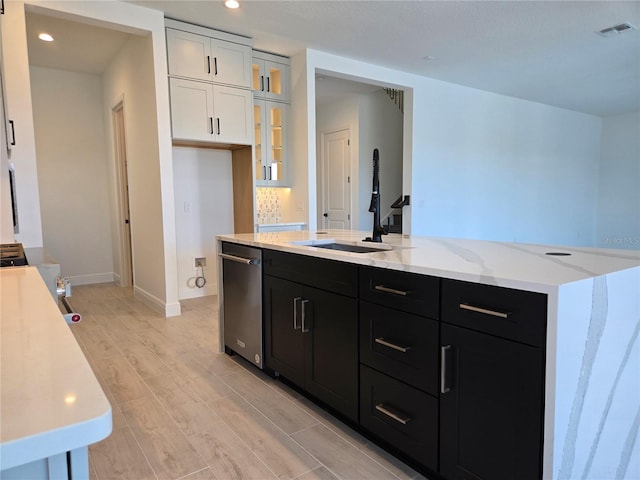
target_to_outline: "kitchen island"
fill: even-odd
[[[36,267],[25,266],[0,269],[1,396],[0,401],[0,475],[3,480],[20,479],[89,478],[88,446],[107,437],[112,431],[112,416],[111,407],[102,389]]]
[[[438,387],[419,385],[419,379],[411,383],[396,369],[395,379],[360,354],[360,423],[365,417],[362,400],[373,378],[407,389],[434,403],[432,415],[445,415],[450,408],[450,398],[460,398],[461,385],[456,385],[444,367],[453,363],[458,375],[464,358],[459,354],[473,350],[468,344],[478,337],[493,349],[513,349],[513,359],[531,354],[532,379],[540,365],[540,388],[530,390],[540,395],[541,413],[539,440],[541,473],[531,477],[550,479],[579,478],[596,479],[640,479],[640,445],[636,437],[640,420],[640,255],[637,251],[545,246],[468,240],[390,235],[383,238],[383,244],[361,243],[367,232],[328,231],[324,232],[284,232],[217,236],[218,243],[229,242],[261,248],[273,258],[309,258],[351,264],[357,267],[360,280],[359,294],[352,294],[359,301],[360,329],[364,324],[363,311],[384,311],[363,285],[363,278],[395,272],[431,280],[433,286],[425,286],[423,292],[442,304],[432,312],[420,312],[411,319],[425,318],[439,343],[440,351],[429,374]],[[479,308],[459,299],[458,295],[491,299],[504,294],[510,299],[519,297],[527,307],[517,310],[492,311],[489,307],[499,300],[488,300]],[[443,443],[450,432],[436,428],[432,441],[440,441],[440,458],[417,460],[448,478],[464,478],[443,468],[449,460],[443,456]],[[498,400],[523,386],[512,384],[522,379],[512,377],[507,384],[498,378],[489,394]],[[360,253],[322,248],[323,242],[382,248],[378,251]],[[417,423],[380,404],[375,406],[408,425]],[[492,441],[492,431],[472,439],[479,450]],[[453,319],[446,304],[453,297],[460,311]],[[450,345],[449,339],[464,336],[465,347]],[[474,452],[456,452],[473,464]],[[531,331],[528,316],[532,312],[537,312],[531,321],[539,324]],[[492,325],[482,316],[488,314],[498,319]],[[490,331],[500,321],[506,330]],[[521,411],[520,416],[537,415],[534,411]],[[396,311],[404,314],[410,309],[401,305]],[[265,322],[271,321],[273,314],[265,311]],[[493,463],[508,463],[506,455]],[[511,431],[508,426],[500,426],[496,431]],[[523,365],[512,372],[528,372]],[[523,405],[527,404],[522,395],[516,399]],[[220,303],[222,329],[224,305]],[[466,426],[454,425],[463,434]],[[519,442],[517,433],[508,441]],[[360,331],[360,348],[365,339]],[[381,284],[374,286],[393,290]],[[390,343],[381,337],[375,340]]]

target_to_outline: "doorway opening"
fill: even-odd
[[[130,210],[129,203],[129,189],[126,148],[126,137],[124,107],[124,101],[120,100],[112,110],[115,160],[116,164],[117,180],[119,236],[119,240],[121,245],[121,251],[120,286],[127,287],[134,285],[131,240]]]

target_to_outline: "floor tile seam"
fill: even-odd
[[[291,435],[289,437],[294,443],[298,445],[301,449],[318,463],[318,466],[311,470],[312,471],[322,466],[339,479],[342,480],[349,480],[344,478],[342,475],[339,475],[335,472],[327,465],[309,451],[309,450]],[[300,432],[316,427],[317,425],[311,426],[304,429],[300,431]]]
[[[175,420],[166,410],[163,404],[158,398],[152,390],[145,384],[146,387],[150,390],[153,397],[158,403],[160,407],[164,410],[174,424],[177,429],[184,438],[184,439],[203,463],[203,464],[208,466],[208,463],[193,446],[189,441],[187,437],[182,431]],[[126,415],[123,411],[123,416],[126,423],[130,430],[133,437],[150,467],[157,479],[159,479],[159,475],[153,467],[142,447],[139,440],[134,431],[131,427]],[[130,402],[136,401],[140,399],[132,399],[128,401]],[[183,475],[185,476],[195,472],[190,472],[189,474]],[[161,426],[162,429],[166,428]]]
[[[251,447],[236,431],[233,427],[233,425],[228,422],[212,408],[205,402],[202,402],[206,409],[210,411],[213,415],[225,425],[238,440],[241,444],[242,443],[251,454],[256,459],[273,475],[274,480],[276,480],[279,478],[277,474],[257,455],[255,453]],[[186,437],[197,435],[196,433],[191,434]]]
[[[127,429],[128,429],[139,450],[146,462],[151,471],[157,480],[159,480],[158,474],[155,470],[143,448],[134,432],[129,423],[126,417],[123,412],[123,418],[126,424]]]
[[[229,428],[234,436],[243,444],[253,457],[269,471],[274,478],[270,480],[278,480],[279,478],[277,474],[257,455],[255,453],[251,447],[230,427],[222,418],[216,415],[225,425]],[[188,437],[195,437],[198,433],[194,433],[187,436],[187,440],[191,443]],[[207,462],[206,462],[209,468],[214,468]],[[206,433],[211,433],[210,431]]]
[[[388,478],[395,480],[403,480],[375,459],[359,448],[351,443],[347,441],[347,443],[358,451],[358,453],[366,457],[371,461],[379,466],[383,470],[388,472],[392,476]],[[320,425],[326,428],[331,432],[335,434],[340,438],[345,441],[346,441],[343,437],[336,432],[329,428],[325,425],[321,423]],[[303,448],[305,448],[296,439],[292,437],[292,439],[297,443]],[[301,430],[301,432],[308,429],[317,427],[316,426]],[[328,469],[330,468],[323,463],[317,460]],[[336,475],[340,478],[342,476]],[[314,455],[313,458],[317,458]],[[310,452],[307,453],[311,454]]]
[[[264,416],[270,420],[266,415],[261,412],[256,406],[243,395],[232,386],[221,378],[222,381],[236,394]],[[274,390],[274,392],[280,395],[283,399],[292,404],[293,407],[300,408],[295,404],[295,400],[291,400],[286,397],[280,392]],[[310,426],[316,425],[319,423],[316,417],[312,416],[303,409],[299,409],[311,418],[317,422]],[[255,375],[256,380],[262,382],[265,386],[269,387],[269,385],[261,379]],[[285,434],[290,435],[289,433],[281,429]],[[232,375],[236,375],[239,373],[235,373]],[[230,373],[229,377],[232,376]]]
[[[208,462],[206,467],[194,471],[182,476],[175,479],[173,480],[181,480],[185,479],[185,478],[195,474],[201,472],[210,468],[208,464]]]

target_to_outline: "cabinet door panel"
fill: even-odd
[[[251,48],[247,46],[225,41],[215,39],[211,39],[211,47],[212,57],[211,61],[212,79],[215,82],[242,87],[251,88]]]
[[[307,287],[304,296],[310,301],[306,306],[306,321],[305,327],[310,331],[304,334],[306,371],[305,388],[313,395],[352,420],[357,421],[358,403],[358,346],[357,301],[343,296]]]
[[[289,281],[268,276],[264,276],[264,296],[263,301],[265,328],[265,366],[279,373],[284,377],[300,386],[304,386],[304,347],[301,328],[294,328],[294,298],[303,298],[302,286]]]
[[[211,55],[210,46],[210,38],[195,34],[167,28],[168,70],[170,75],[185,77],[203,80],[210,80],[211,76],[207,59]]]
[[[433,470],[437,470],[438,434],[438,403],[437,399],[388,376],[362,365],[360,369],[361,374],[360,417],[361,425],[391,445]]]
[[[214,138],[211,131],[213,116],[212,108],[213,102],[213,90],[212,85],[200,82],[174,78],[170,78],[170,97],[172,128],[172,135],[173,139],[210,141]]]
[[[521,480],[541,478],[542,452],[543,386],[543,355],[541,349],[444,324],[441,329],[443,345],[450,347],[446,368],[452,370],[446,375],[450,390],[440,396],[441,419],[440,440],[441,452],[440,474],[451,480],[463,479],[486,480]]]
[[[216,136],[216,141],[223,143],[246,144],[252,144],[251,134],[252,126],[252,97],[250,91],[229,87],[219,86],[217,85],[213,87],[213,105],[215,117],[214,128]]]
[[[360,301],[360,358],[361,362],[433,395],[438,395],[439,335],[439,323],[423,317]]]

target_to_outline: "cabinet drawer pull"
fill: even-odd
[[[15,134],[15,125],[13,120],[9,120],[9,123],[11,127],[11,138],[10,145],[14,146],[16,145]]]
[[[508,318],[511,312],[502,312],[483,308],[467,304],[468,303],[461,303],[458,308],[462,309],[493,316],[501,318]]]
[[[295,330],[300,329],[300,325],[299,327],[297,320],[297,315],[298,307],[297,309],[298,301],[302,299],[300,298],[302,297],[295,297],[293,300],[293,308],[294,312],[293,319],[293,329]]]
[[[411,292],[399,290],[383,286],[384,285],[375,285],[374,288],[375,290],[387,293],[389,293],[402,296],[406,296]]]
[[[302,300],[302,330],[301,328],[302,333],[306,333],[310,331],[309,325],[308,324],[308,320],[305,307],[309,302],[309,300],[305,299],[306,300]]]
[[[380,403],[375,406],[376,410],[380,412],[398,422],[404,425],[411,421],[411,417],[397,410],[383,404],[384,403]]]
[[[406,353],[412,347],[407,347],[398,345],[387,341],[382,338],[383,337],[379,337],[374,340],[377,343],[401,352]]]
[[[450,391],[450,387],[447,381],[447,352],[451,349],[451,345],[447,345],[445,346],[441,346],[441,361],[440,382],[441,380],[440,393],[444,394]]]

